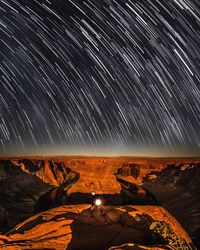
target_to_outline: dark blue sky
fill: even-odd
[[[200,149],[200,5],[197,0],[144,0],[136,1],[104,0],[34,1],[0,0],[0,155],[56,154],[159,155],[199,155]]]

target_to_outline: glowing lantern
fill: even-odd
[[[96,198],[94,202],[95,206],[97,206],[97,207],[102,205],[102,200],[99,198],[97,198],[97,200]]]

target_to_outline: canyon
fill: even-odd
[[[13,157],[0,159],[0,249],[136,249],[184,249],[182,248],[173,248],[165,241],[155,240],[155,233],[150,230],[151,225],[160,225],[169,231],[168,224],[174,238],[183,240],[186,249],[200,249],[200,201],[199,197],[200,189],[200,158],[154,158],[132,157],[88,157],[76,156],[38,157]],[[93,209],[91,193],[93,193],[104,201],[102,213],[97,207]]]

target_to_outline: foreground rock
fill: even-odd
[[[88,203],[90,202],[89,197],[90,192],[95,190],[99,194],[106,194],[106,199],[111,201],[109,202],[113,204],[124,204],[120,194],[121,188],[114,175],[123,164],[124,159],[111,159],[97,158],[75,159],[67,158],[62,160],[51,159],[47,158],[43,159],[31,159],[17,158],[15,159],[8,159],[0,160],[0,204],[5,208],[8,213],[8,224],[0,228],[0,232],[5,232],[11,229],[17,224],[33,215],[36,212],[48,209],[63,204],[71,204]],[[70,194],[66,201],[63,201],[65,184],[68,181],[71,170],[81,174],[78,183],[74,184],[68,192]],[[148,169],[148,165],[147,163],[146,169]],[[2,223],[6,222],[2,219]],[[131,165],[131,159],[129,159]]]
[[[200,192],[200,163],[184,165],[182,164],[178,166],[174,165],[170,165],[161,171],[157,173],[153,172],[149,174],[143,179],[144,185],[147,189],[151,191],[154,195],[167,210],[178,220],[188,233],[191,237],[196,246],[200,249],[200,200],[199,196]],[[152,174],[154,177],[152,180]]]
[[[128,244],[124,244],[120,246],[115,246],[108,249],[111,250],[169,250],[174,248],[170,248],[172,247],[165,245],[167,246],[158,246],[160,245],[156,246],[157,245],[151,246],[147,246],[130,243],[126,243]]]
[[[28,218],[34,214],[34,206],[37,201],[41,195],[51,189],[52,189],[52,186],[43,182],[35,176],[29,174],[24,172],[11,162],[7,162],[7,165],[5,162],[4,165],[5,170],[3,176],[0,176],[0,204],[6,209],[7,213],[7,224],[4,223],[4,227],[0,227],[0,231],[5,231],[10,229],[20,222]]]
[[[81,250],[87,249],[96,250],[108,249],[113,246],[121,245],[129,242],[140,245],[149,245],[149,249],[168,249],[165,242],[160,240],[152,230],[150,229],[152,225],[160,221],[165,224],[170,223],[170,228],[173,232],[173,236],[176,239],[182,239],[186,247],[190,245],[193,250],[191,239],[176,220],[163,208],[154,206],[128,206],[118,207],[106,206],[104,207],[91,209],[90,205],[78,205],[76,206],[63,206],[46,211],[33,216],[24,222],[18,225],[8,233],[5,235],[0,235],[0,249],[12,250],[39,249],[49,249],[62,250],[66,249]],[[144,248],[131,248],[134,249],[146,249]],[[120,249],[128,249],[123,247]]]
[[[0,162],[0,232],[5,232],[9,230],[22,221],[23,221],[35,214],[36,206],[40,200],[40,197],[42,197],[49,193],[52,193],[48,200],[46,198],[46,204],[44,198],[43,205],[43,210],[58,206],[62,204],[62,194],[65,193],[52,183],[56,183],[54,178],[51,184],[46,182],[51,180],[52,175],[46,175],[46,177],[42,179],[41,168],[45,166],[45,171],[51,171],[48,169],[54,165],[51,160],[44,166],[43,161],[32,161],[24,160],[16,161],[4,160]],[[62,175],[58,173],[55,174],[57,182],[65,180],[65,181],[69,180],[69,177],[71,173],[70,169],[65,167],[65,170],[63,170]],[[63,164],[58,165],[61,171],[64,167]],[[38,178],[37,170],[41,174]],[[65,187],[65,182],[62,184],[64,185],[63,190]],[[61,192],[53,192],[57,190]]]
[[[4,225],[7,224],[8,219],[8,215],[7,212],[4,207],[0,206],[0,227],[6,226]]]
[[[90,202],[89,195],[91,191],[104,195],[107,201],[107,204],[116,205],[132,204],[136,205],[141,204],[152,204],[146,194],[150,194],[150,197],[154,197],[158,203],[165,207],[181,224],[186,230],[192,238],[196,245],[200,248],[200,202],[199,198],[200,188],[200,160],[196,158],[190,159],[176,159],[170,158],[166,159],[152,158],[140,158],[122,157],[116,158],[94,157],[65,157],[61,158],[39,157],[34,157],[34,159],[30,158],[27,159],[21,158],[0,159],[0,204],[5,208],[8,213],[8,225],[0,228],[0,232],[6,232],[22,221],[28,218],[34,214],[34,208],[40,205],[41,200],[43,206],[39,207],[38,211],[63,204],[82,204]],[[68,180],[68,175],[69,171],[74,171],[80,174],[80,180],[74,184],[70,190],[66,202],[60,203],[54,194],[61,194],[52,190]],[[116,174],[120,175],[127,180],[137,184],[147,191],[144,198],[142,193],[137,194],[133,198],[128,197],[128,202],[126,202],[128,196],[123,196],[123,190],[116,178]],[[45,203],[46,197],[51,197],[52,199]]]

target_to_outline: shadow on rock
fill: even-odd
[[[80,176],[79,173],[72,171],[69,169],[68,175],[68,179],[67,181],[62,183],[59,187],[55,187],[50,190],[44,194],[40,197],[35,205],[34,209],[35,213],[36,213],[47,210],[51,208],[57,207],[63,205],[68,198],[68,194],[67,193],[71,186],[78,181]]]
[[[169,165],[161,171],[156,173],[152,172],[148,174],[143,178],[144,186],[154,194],[157,199],[161,202],[163,207],[167,209],[181,224],[187,231],[198,248],[200,250],[200,234],[198,230],[200,223],[200,201],[199,197],[200,189],[200,163],[191,163],[189,164],[181,164],[178,166],[174,164]]]
[[[150,216],[144,214],[143,218],[139,220],[129,215],[128,212],[132,212],[136,209],[129,207],[126,209],[116,209],[113,207],[108,206],[104,207],[96,207],[84,210],[74,221],[71,225],[72,234],[72,238],[67,248],[71,250],[94,250],[98,250],[107,249],[114,245],[120,245],[127,242],[133,242],[139,244],[145,244],[152,245],[152,240],[149,233],[149,226],[153,220]]]
[[[18,250],[37,249],[57,249],[64,250],[68,249],[73,250],[83,249],[92,250],[106,250],[113,246],[120,246],[129,242],[134,244],[150,246],[154,249],[160,249],[153,246],[160,245],[162,250],[168,244],[175,247],[173,249],[195,249],[192,245],[188,248],[189,244],[191,244],[191,240],[186,233],[168,212],[161,207],[151,206],[122,206],[118,207],[112,206],[108,206],[70,205],[71,206],[63,206],[52,209],[33,216],[27,220],[18,225],[5,235],[0,235],[0,248],[10,250],[14,249]],[[127,249],[118,247],[118,249]],[[150,247],[145,249],[151,249]]]

